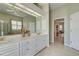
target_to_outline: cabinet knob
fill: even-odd
[[[28,50],[30,49],[25,49]]]

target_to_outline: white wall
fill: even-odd
[[[47,3],[45,4],[45,6],[43,6],[43,9],[45,11],[42,18],[42,33],[47,33],[48,34],[48,37],[49,37],[49,4]],[[49,46],[49,40],[47,42],[48,42],[48,44],[47,45]],[[50,39],[50,38],[49,38]]]
[[[68,4],[57,9],[51,11],[51,15],[52,25],[52,40],[50,41],[54,42],[54,20],[60,18],[64,18],[65,26],[64,24],[65,28],[64,27],[65,30],[64,35],[64,39],[65,45],[69,46],[70,42],[70,15],[74,13],[79,11],[79,6],[78,8],[79,4],[75,3],[77,4],[72,3],[74,4]]]
[[[44,8],[43,6],[44,13],[42,17],[42,32],[44,33],[48,33],[49,35],[49,4],[45,4]]]

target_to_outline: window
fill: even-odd
[[[62,30],[63,26],[61,25],[59,25],[59,30]]]
[[[21,21],[17,21],[13,20],[11,21],[12,29],[13,30],[20,30],[22,27],[22,22]]]

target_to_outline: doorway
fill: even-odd
[[[54,42],[57,43],[63,43],[64,45],[64,18],[60,18],[62,19],[58,19],[54,20]]]

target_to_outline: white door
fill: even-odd
[[[75,13],[70,16],[71,21],[70,19],[70,46],[75,49],[78,50],[79,50],[79,12]]]

